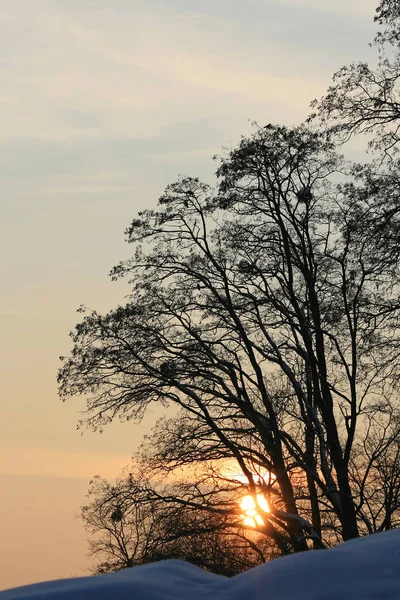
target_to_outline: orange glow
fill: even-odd
[[[229,480],[247,485],[249,484],[249,480],[247,476],[243,474],[243,472],[237,470],[237,467],[225,467],[222,471],[223,476],[227,477]],[[275,479],[275,475],[263,469],[261,469],[259,473],[252,473],[253,480],[257,484],[269,483]]]
[[[253,497],[249,495],[244,496],[240,502],[241,509],[243,510],[243,521],[246,526],[253,527],[255,528],[258,525],[264,525],[264,521],[258,511],[260,510],[263,512],[269,512],[269,507],[267,502],[265,498],[262,494],[257,494],[256,498],[257,502],[255,502]]]

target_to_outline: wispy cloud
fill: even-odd
[[[194,118],[201,112],[217,118],[227,110],[240,112],[246,102],[248,116],[258,116],[263,105],[266,113],[278,107],[282,120],[305,117],[309,100],[324,90],[331,74],[339,65],[347,41],[342,39],[339,46],[327,32],[320,33],[324,23],[312,15],[327,12],[347,14],[372,15],[374,0],[328,2],[324,0],[272,0],[255,2],[252,13],[237,8],[224,15],[222,9],[231,5],[223,0],[218,14],[207,14],[207,4],[200,15],[194,2],[188,2],[185,9],[174,0],[169,10],[154,2],[117,0],[110,9],[109,3],[99,2],[91,7],[74,2],[37,0],[34,4],[24,1],[9,10],[2,28],[4,43],[2,78],[4,90],[0,102],[3,117],[2,140],[9,140],[16,136],[77,142],[81,139],[100,139],[106,132],[109,137],[132,135],[139,137],[158,136],[165,124]],[[291,7],[306,10],[300,22],[289,18]],[[321,43],[326,47],[316,54],[314,46]],[[332,71],[326,67],[332,61]],[[26,13],[19,8],[26,5]]]
[[[1,448],[2,458],[0,466],[0,475],[23,475],[47,477],[80,478],[88,480],[96,474],[106,478],[114,478],[123,470],[130,461],[130,455],[113,456],[92,452],[80,452],[72,450],[62,450],[55,448],[39,448],[8,447]]]
[[[377,0],[335,0],[331,1],[323,0],[266,0],[267,3],[272,3],[291,6],[298,8],[304,8],[319,12],[325,12],[343,15],[358,16],[369,18],[372,20],[377,4]]]

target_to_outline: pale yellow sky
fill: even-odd
[[[74,311],[82,303],[102,311],[122,301],[127,288],[110,282],[106,273],[133,249],[124,243],[123,232],[138,209],[153,205],[165,186],[180,174],[197,175],[211,181],[215,166],[210,157],[251,129],[248,119],[292,125],[306,117],[310,100],[324,93],[333,72],[343,64],[373,55],[367,44],[374,35],[373,16],[376,0],[201,0],[61,0],[13,0],[0,14],[2,92],[0,96],[1,252],[0,276],[2,339],[0,350],[0,508],[1,530],[0,557],[0,588],[83,573],[88,566],[84,533],[77,518],[91,475],[114,476],[124,467],[141,438],[158,415],[150,414],[141,426],[115,423],[100,436],[75,431],[82,403],[75,399],[63,406],[58,399],[55,381],[60,355],[69,353],[68,333],[80,316]]]

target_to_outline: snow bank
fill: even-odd
[[[134,568],[114,574],[42,583],[0,592],[0,600],[191,600],[367,600],[371,599],[400,600],[400,530],[393,530],[345,543],[330,550],[323,550],[288,556],[253,569],[231,579],[210,574],[182,561],[170,560]]]

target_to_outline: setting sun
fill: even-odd
[[[257,494],[256,498],[258,502],[255,502],[253,497],[249,495],[244,496],[240,502],[241,509],[243,510],[243,520],[244,524],[250,527],[255,527],[258,525],[264,525],[264,521],[259,513],[259,509],[264,512],[269,512],[269,507],[267,502],[265,498],[262,494]]]

